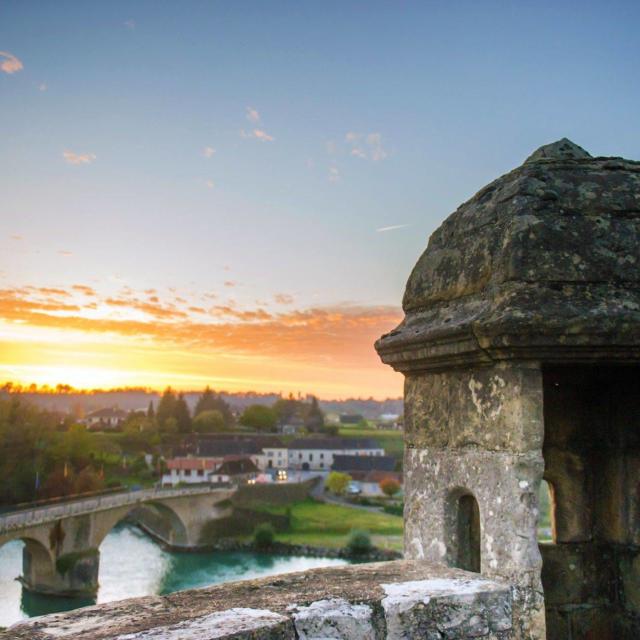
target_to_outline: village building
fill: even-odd
[[[233,484],[235,485],[244,484],[255,479],[258,475],[260,470],[258,468],[250,458],[241,456],[232,456],[228,458],[210,474],[211,483]]]
[[[162,475],[162,486],[175,486],[179,484],[201,484],[210,482],[210,475],[223,460],[217,461],[211,458],[189,457],[179,457],[166,461],[168,473]]]
[[[117,430],[122,426],[127,417],[127,412],[120,409],[111,407],[112,408],[103,408],[92,412],[86,415],[79,423],[86,425],[87,429],[92,431],[111,430]]]
[[[330,470],[336,455],[376,456],[383,456],[385,452],[376,440],[365,438],[361,439],[337,438],[303,438],[292,441],[288,448],[288,468],[292,470],[314,471],[326,471]]]

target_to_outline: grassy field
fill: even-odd
[[[361,529],[369,531],[373,542],[377,547],[402,550],[403,521],[401,517],[315,501],[310,499],[287,506],[265,505],[259,509],[272,513],[283,514],[289,509],[291,514],[291,531],[276,534],[277,540],[288,543],[330,547],[344,547],[351,529]]]
[[[403,432],[396,430],[380,430],[372,428],[364,428],[355,426],[351,427],[341,427],[338,434],[343,437],[356,438],[371,438],[377,440],[385,450],[386,454],[392,456],[398,460],[402,460],[404,448],[403,441]]]

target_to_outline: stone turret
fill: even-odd
[[[619,158],[593,157],[566,138],[537,150],[519,167],[485,187],[444,221],[433,235],[409,277],[403,301],[405,320],[375,344],[382,361],[406,375],[405,390],[405,546],[408,557],[427,559],[510,579],[515,586],[515,613],[520,638],[545,638],[544,585],[548,638],[640,638],[640,476],[640,367],[640,163]],[[536,535],[539,486],[544,475],[553,494],[554,542],[539,548]]]

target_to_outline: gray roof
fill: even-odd
[[[335,455],[331,469],[335,471],[349,472],[354,471],[395,471],[396,460],[390,456],[368,456],[346,455]]]
[[[316,450],[320,449],[329,450],[360,449],[380,449],[384,448],[375,440],[370,438],[342,438],[336,437],[334,438],[302,438],[294,440],[289,444],[289,449],[311,449]]]

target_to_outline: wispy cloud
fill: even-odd
[[[48,88],[46,83],[42,83],[38,85],[38,87],[39,91],[43,92],[47,91],[47,87]]]
[[[334,166],[329,168],[328,179],[331,182],[336,183],[340,181],[341,180],[341,176],[339,171],[337,167]]]
[[[263,130],[259,129],[254,129],[253,132],[253,136],[259,140],[263,142],[271,142],[275,140],[276,139],[272,136],[268,134]]]
[[[376,232],[380,233],[385,232],[402,229],[411,226],[408,224],[400,224],[396,225],[393,225],[382,227],[376,229]]]
[[[351,131],[345,135],[345,141],[351,148],[350,155],[366,160],[370,160],[375,162],[383,160],[387,157],[387,153],[383,147],[381,134],[377,132],[373,132],[368,134],[362,134]]]
[[[77,153],[67,150],[63,152],[63,156],[66,162],[70,164],[75,165],[90,164],[96,160],[96,155],[92,153],[77,154]]]
[[[248,121],[255,124],[259,122],[260,120],[260,115],[258,111],[254,108],[250,107],[246,107],[246,117]]]
[[[238,284],[234,281],[231,281],[229,280],[224,282],[224,286],[230,288],[232,288],[236,286]]]
[[[205,146],[202,152],[202,154],[206,159],[210,158],[215,154],[215,150],[213,147],[209,146]]]
[[[14,55],[8,52],[0,51],[0,70],[8,74],[12,74],[17,72],[23,69],[23,65],[21,61]]]
[[[213,189],[215,185],[213,181],[209,179],[210,180],[206,180],[205,184],[209,189]]]
[[[67,250],[59,250],[57,253],[62,256],[67,257],[69,257],[73,255],[73,254],[71,251]]]
[[[17,234],[13,234],[10,236],[12,240],[20,241],[23,240],[23,236]]]
[[[288,305],[293,303],[295,299],[291,295],[283,293],[276,293],[274,296],[274,300],[279,304]]]
[[[131,31],[135,30],[136,26],[136,22],[132,19],[129,19],[124,22],[124,25],[126,29]]]
[[[246,138],[254,138],[262,142],[272,142],[276,139],[272,135],[268,134],[264,129],[257,127],[249,131],[241,128],[240,133],[241,137]],[[250,107],[246,107],[246,119],[253,124],[256,125],[261,122],[261,117],[257,109]]]

